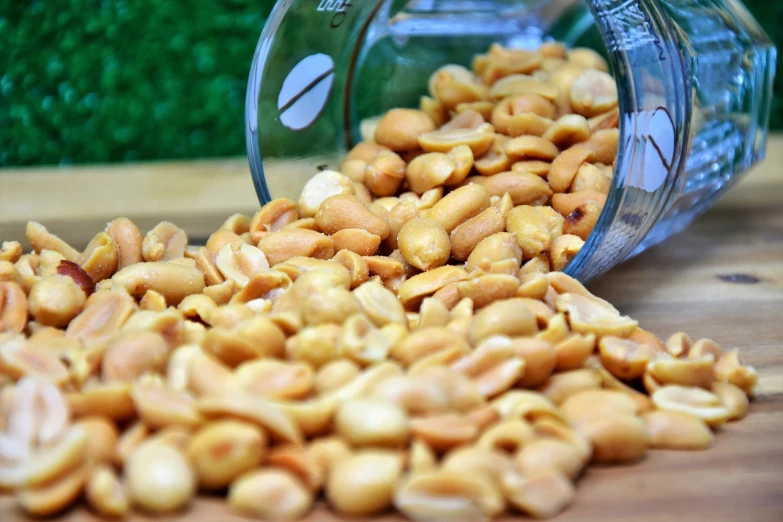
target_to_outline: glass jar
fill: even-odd
[[[246,138],[251,168],[259,198],[263,204],[273,197],[296,198],[303,184],[321,168],[338,169],[342,155],[360,140],[360,122],[394,107],[416,107],[431,73],[446,62],[470,66],[470,59],[496,42],[509,47],[533,48],[550,39],[598,50],[607,58],[619,88],[620,139],[614,179],[599,221],[579,254],[570,263],[565,272],[585,282],[684,228],[726,192],[756,162],[764,157],[776,53],[773,44],[738,0],[456,0],[279,0],[262,32],[251,68],[246,101]]]

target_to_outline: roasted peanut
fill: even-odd
[[[407,222],[400,230],[398,236],[398,247],[403,256],[412,266],[425,271],[441,266],[449,259],[451,248],[449,236],[439,223],[430,219],[422,218],[414,218]]]
[[[454,469],[422,472],[411,475],[398,486],[394,498],[394,506],[406,516],[414,520],[446,520],[458,522],[464,522],[488,519],[500,513],[504,508],[504,499],[489,479],[481,475],[470,475]]]
[[[716,394],[700,388],[675,385],[662,386],[651,395],[652,400],[658,409],[691,414],[702,420],[710,426],[716,426],[722,424],[730,417],[731,413],[720,397]]]
[[[406,174],[406,163],[400,156],[392,152],[381,152],[366,164],[364,175],[364,186],[373,194],[377,196],[390,196],[395,194],[399,188]]]
[[[435,126],[430,117],[425,112],[408,109],[394,109],[387,112],[379,122],[375,132],[374,138],[376,143],[395,151],[406,151],[418,148],[417,138],[422,134],[434,130]]]
[[[250,472],[240,477],[231,484],[228,496],[228,503],[233,510],[239,513],[269,520],[278,520],[283,521],[298,520],[308,512],[313,502],[313,494],[296,478],[290,472],[277,468],[268,468]]]
[[[113,469],[106,465],[100,465],[91,471],[87,478],[85,488],[85,496],[90,507],[100,515],[109,518],[120,518],[125,516],[129,509],[129,503],[127,495],[123,486]]]
[[[658,449],[689,450],[707,449],[712,446],[714,437],[711,431],[703,421],[697,417],[687,413],[672,411],[656,410],[645,413],[642,417],[650,435],[650,447]]]
[[[473,319],[468,334],[468,338],[472,344],[476,344],[480,341],[494,335],[520,336],[536,334],[538,329],[535,317],[523,302],[516,298],[512,298],[494,302],[481,310]]]
[[[330,471],[326,486],[326,497],[330,505],[340,513],[352,516],[367,516],[379,513],[391,506],[396,485],[403,471],[403,461],[400,455],[392,452],[375,450],[362,450],[335,464]]]
[[[21,333],[26,325],[28,313],[28,301],[24,291],[20,286],[12,282],[0,282],[0,333],[5,332],[10,332]],[[69,306],[66,311],[70,310],[71,301],[64,304]],[[63,310],[58,310],[61,314]]]
[[[219,489],[227,487],[239,476],[254,469],[259,465],[264,454],[267,440],[264,432],[256,426],[243,422],[232,420],[221,420],[204,427],[193,435],[187,446],[187,456],[192,465],[200,487],[208,489]]]

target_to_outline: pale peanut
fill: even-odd
[[[267,440],[264,432],[256,426],[243,422],[232,420],[221,420],[204,427],[193,435],[187,446],[187,455],[195,473],[200,487],[207,489],[218,489],[227,487],[238,477],[258,466],[263,458]]]
[[[379,513],[391,506],[396,486],[403,469],[403,461],[400,455],[392,452],[375,450],[362,450],[334,464],[330,471],[326,486],[326,497],[329,503],[337,512],[352,516],[367,516]]]
[[[286,521],[299,519],[307,513],[313,504],[313,494],[296,478],[290,472],[277,468],[267,468],[250,472],[240,477],[231,484],[228,496],[228,502],[231,509],[241,514],[272,520]]]
[[[712,446],[714,437],[707,425],[699,418],[687,413],[671,411],[657,410],[645,413],[642,417],[650,435],[650,447],[660,449],[687,450],[697,450],[706,449]]]
[[[370,399],[355,399],[344,402],[338,409],[335,418],[335,429],[346,441],[355,446],[369,446],[394,447],[402,445],[407,441],[408,433],[408,420],[405,411],[398,405]]]

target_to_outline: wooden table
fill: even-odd
[[[758,394],[746,419],[720,429],[713,449],[701,452],[654,451],[641,465],[590,468],[579,483],[576,504],[554,520],[565,522],[600,520],[604,522],[648,521],[717,522],[783,522],[783,135],[770,140],[768,159],[717,205],[683,233],[628,262],[591,284],[592,289],[662,337],[684,330],[694,337],[711,337],[727,348],[740,347],[746,360],[757,368],[760,376]],[[82,245],[116,215],[129,215],[145,228],[164,218],[181,224],[192,237],[204,238],[232,212],[252,213],[257,205],[244,158],[224,161],[71,169],[67,172],[42,169],[0,172],[0,239],[22,239],[25,220],[37,219],[75,245]],[[188,514],[166,520],[199,521],[242,520],[228,515],[220,500],[200,500]],[[0,496],[0,522],[28,520],[15,509],[10,498]],[[70,522],[94,519],[81,508],[61,518]],[[319,509],[307,519],[312,522],[341,520]],[[401,520],[391,515],[374,520],[389,522]]]

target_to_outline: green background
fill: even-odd
[[[263,24],[274,2],[270,1],[231,0],[196,2],[167,0],[0,0],[0,166],[94,163],[244,155],[244,103],[246,83],[252,56]],[[744,1],[779,48],[783,42],[783,1],[748,0]],[[779,59],[771,127],[783,130],[783,76]]]

